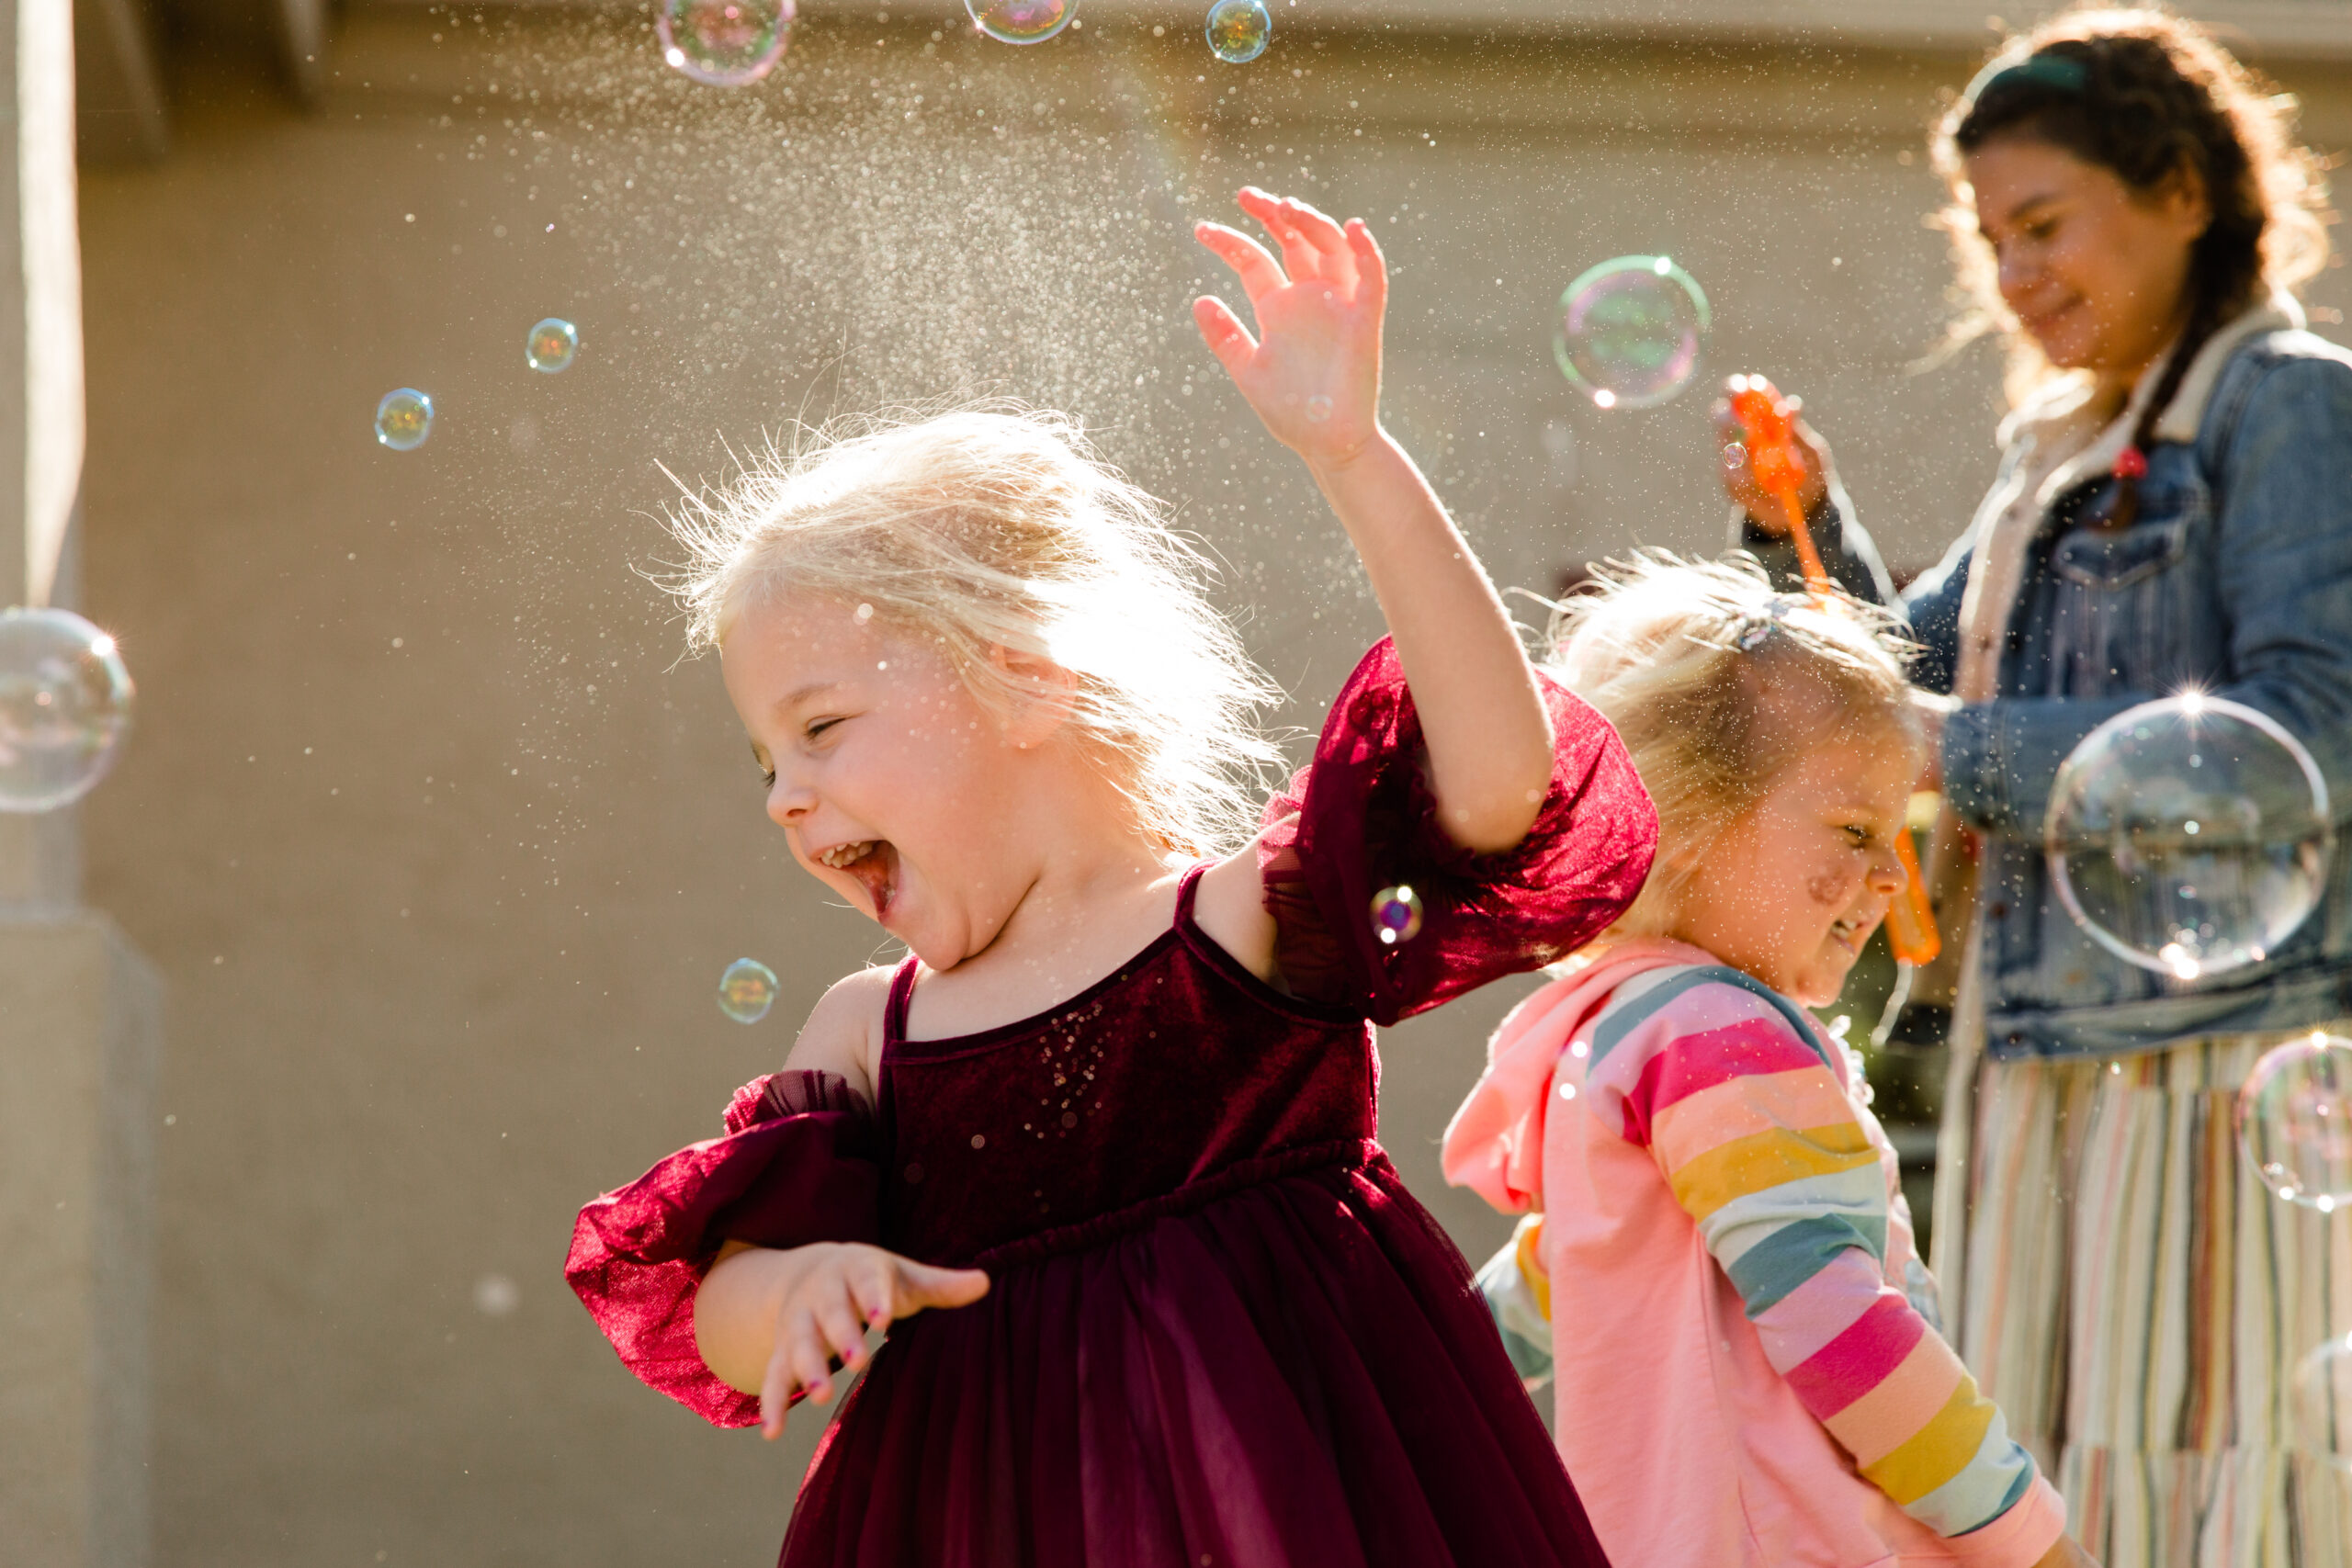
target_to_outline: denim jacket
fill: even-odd
[[[1984,839],[1980,881],[1989,1052],[1996,1056],[2117,1055],[2209,1033],[2295,1029],[2352,1015],[2352,845],[2342,826],[2352,815],[2352,354],[2301,330],[2266,330],[2242,338],[2202,382],[2202,409],[2169,409],[2150,448],[2134,524],[2110,532],[2071,524],[2094,479],[2051,498],[2030,546],[2002,654],[1996,699],[1961,709],[1947,721],[1940,757],[1948,801]],[[2308,745],[2326,781],[2339,834],[2320,908],[2264,963],[2188,982],[2133,967],[2107,953],[2076,927],[2055,895],[2040,840],[2058,767],[2088,731],[2126,708],[2189,685],[2243,703],[2272,716]],[[1948,693],[1957,667],[1962,604],[1983,515],[1900,599],[1923,651],[1914,675],[1928,689]],[[1834,496],[1816,539],[1849,588],[1884,601],[1877,551],[1842,495]],[[1793,566],[1792,551],[1742,537],[1780,577]],[[2004,457],[2004,478],[2021,455],[2014,444]]]

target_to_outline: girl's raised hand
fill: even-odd
[[[1254,336],[1222,299],[1196,299],[1193,313],[1208,345],[1273,436],[1316,466],[1345,465],[1376,434],[1382,325],[1386,289],[1385,263],[1367,226],[1356,218],[1342,226],[1306,203],[1246,186],[1238,195],[1239,206],[1272,234],[1283,252],[1280,263],[1251,237],[1206,220],[1196,225],[1196,238],[1234,269],[1251,307],[1259,332]]]
[[[775,1314],[774,1348],[760,1389],[763,1434],[771,1439],[780,1436],[792,1393],[802,1390],[820,1404],[831,1397],[835,1359],[845,1372],[856,1371],[865,1361],[865,1333],[930,1307],[958,1307],[978,1300],[989,1289],[989,1276],[981,1270],[943,1269],[922,1264],[865,1244],[819,1244],[772,1256],[798,1264],[781,1295]]]

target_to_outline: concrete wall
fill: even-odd
[[[1184,302],[1210,277],[1185,232],[1246,177],[1374,218],[1396,264],[1391,411],[1503,581],[1548,591],[1565,567],[1639,541],[1709,550],[1721,535],[1702,397],[1646,414],[1598,415],[1551,368],[1548,312],[1570,276],[1614,253],[1670,251],[1707,285],[1718,314],[1708,369],[1766,368],[1805,394],[1897,561],[1932,559],[1992,472],[1993,355],[1913,376],[1947,308],[1918,129],[1970,63],[1958,56],[1515,43],[1284,32],[1254,66],[1216,66],[1185,9],[1013,51],[922,15],[812,22],[764,88],[696,90],[661,68],[636,19],[358,11],[308,118],[227,69],[180,68],[169,159],[84,179],[90,398],[85,602],[119,636],[141,686],[140,729],[119,772],[85,810],[90,897],[157,963],[175,998],[161,1106],[154,1510],[163,1565],[763,1563],[773,1555],[813,1427],[778,1447],[707,1429],[624,1376],[559,1278],[572,1211],[715,1122],[732,1086],[775,1065],[824,984],[887,949],[790,869],[710,666],[674,663],[679,629],[636,569],[661,558],[662,462],[695,481],[785,420],[960,390],[1001,389],[1070,407],[1229,564],[1224,597],[1308,725],[1377,622],[1335,526],[1193,341]],[[1503,1228],[1438,1184],[1433,1143],[1508,996],[1488,994],[1388,1037],[1385,1133],[1402,1168],[1475,1251]],[[401,384],[427,389],[441,412],[430,444],[402,457],[371,440],[376,399]],[[776,1012],[744,1029],[712,1005],[719,968],[747,953],[783,974]],[[524,367],[524,330],[548,313],[580,323],[580,362],[560,378]],[[2303,85],[2323,138],[2345,141],[2352,91],[2316,74]]]

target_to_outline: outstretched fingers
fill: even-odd
[[[1255,186],[1248,186],[1238,193],[1237,203],[1272,235],[1282,250],[1283,264],[1293,282],[1323,278],[1323,258],[1304,231],[1294,204]]]
[[[1283,286],[1287,280],[1280,265],[1255,239],[1223,225],[1204,220],[1195,225],[1195,239],[1234,270],[1247,296],[1253,300]]]
[[[1240,376],[1257,349],[1257,342],[1223,299],[1204,296],[1193,301],[1193,316],[1207,346],[1230,376]]]
[[[1340,223],[1309,204],[1294,198],[1286,198],[1282,206],[1306,243],[1317,253],[1319,275],[1351,295],[1356,290],[1360,273],[1356,254],[1348,235]]]
[[[1360,302],[1376,314],[1385,310],[1387,283],[1385,257],[1368,224],[1361,217],[1348,220],[1344,233],[1345,242],[1353,258],[1358,280],[1357,295]]]

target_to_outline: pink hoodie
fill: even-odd
[[[1558,1447],[1606,1551],[1631,1568],[1725,1568],[1732,1564],[2031,1564],[2064,1533],[2064,1506],[1902,1291],[1913,1248],[1894,1154],[1873,1117],[1854,1101],[1844,1052],[1788,1020],[1794,1007],[1684,944],[1647,938],[1589,947],[1508,1018],[1490,1044],[1490,1067],[1453,1119],[1444,1144],[1444,1171],[1505,1212],[1543,1211],[1542,1262],[1549,1283]],[[1724,1219],[1824,1184],[1850,1196],[1831,1215],[1884,1214],[1882,1257],[1860,1246],[1834,1247],[1818,1272],[1751,1316],[1723,1258],[1745,1246],[1751,1270],[1768,1251],[1754,1224],[1726,1239]],[[1724,1157],[1759,1149],[1734,1166],[1731,1197],[1702,1190],[1724,1179]],[[1640,1001],[1611,1010],[1629,981]],[[1966,1532],[1940,1535],[1915,1512]],[[1764,1216],[1766,1242],[1788,1214]]]

